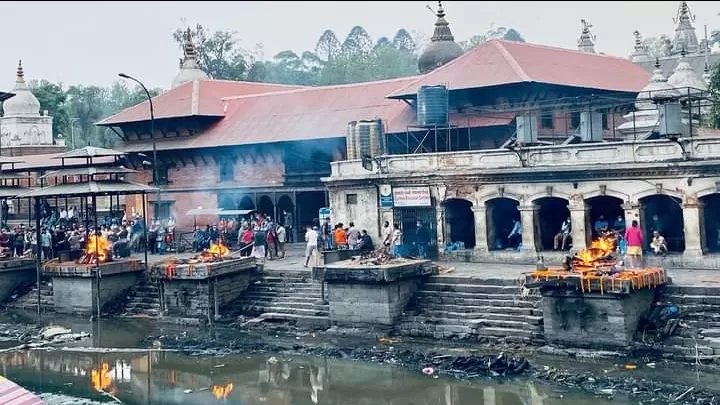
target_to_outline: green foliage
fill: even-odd
[[[138,87],[129,88],[124,82],[118,81],[108,88],[93,86],[71,86],[65,90],[61,83],[52,83],[45,80],[29,82],[30,89],[39,100],[42,110],[48,110],[49,115],[53,118],[53,133],[55,137],[62,136],[66,141],[67,148],[72,148],[73,140],[77,148],[89,145],[103,147],[111,147],[117,142],[118,138],[110,129],[94,126],[99,120],[146,100],[146,96],[143,90]],[[162,90],[156,89],[151,91],[151,95],[158,95]]]
[[[468,40],[459,42],[462,48],[467,51],[484,42],[494,39],[500,39],[519,42],[526,42],[523,36],[518,31],[513,28],[499,27],[496,28],[492,27],[482,34],[475,35]]]
[[[423,41],[416,40],[405,28],[400,28],[392,38],[382,37],[375,41],[363,27],[355,25],[341,42],[333,30],[325,30],[318,39],[314,50],[300,53],[290,50],[281,51],[268,61],[261,61],[249,52],[241,48],[233,31],[211,31],[199,23],[191,31],[198,52],[201,68],[213,78],[304,85],[323,85],[344,84],[409,76],[417,74],[417,58]],[[513,28],[497,27],[462,43],[466,50],[486,40],[496,38],[524,42],[522,35]],[[183,29],[177,29],[173,35],[181,50],[183,45]]]
[[[672,41],[668,36],[663,34],[657,37],[648,37],[643,39],[643,46],[645,46],[648,51],[648,55],[653,58],[668,56],[671,48]]]
[[[32,81],[28,84],[31,91],[40,102],[41,110],[47,110],[49,115],[53,118],[53,135],[65,134],[69,124],[69,120],[66,108],[66,102],[67,96],[62,84],[57,84],[49,82],[45,80],[39,81]]]
[[[712,68],[709,87],[709,90],[711,94],[712,102],[712,127],[716,128],[720,128],[720,62]]]

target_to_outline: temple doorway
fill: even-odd
[[[443,205],[445,208],[445,220],[446,234],[448,238],[446,242],[455,244],[459,243],[458,249],[471,249],[475,247],[475,227],[474,214],[472,210],[472,203],[468,200],[456,198],[444,200]]]
[[[625,228],[625,215],[623,207],[623,202],[620,198],[604,195],[590,198],[586,200],[589,207],[590,230],[593,240],[599,236],[598,230],[601,228],[606,228],[609,230],[615,230],[619,232],[624,232]]]
[[[274,204],[272,200],[269,196],[263,195],[258,199],[257,204],[257,210],[264,215],[269,217],[275,220],[275,215]]]
[[[640,224],[645,236],[645,246],[648,250],[652,239],[653,231],[657,230],[665,238],[668,251],[677,253],[683,252],[685,248],[684,231],[684,222],[682,208],[680,199],[661,194],[656,194],[640,199],[641,207]]]
[[[304,192],[297,192],[296,197],[297,199],[296,204],[297,214],[295,219],[298,235],[304,235],[306,225],[307,226],[319,226],[319,210],[327,205],[326,191],[306,191]],[[330,221],[334,223],[332,217]]]
[[[557,197],[543,197],[535,201],[537,208],[535,215],[535,220],[536,240],[537,248],[541,250],[553,250],[555,236],[559,234],[561,230],[563,222],[571,216],[567,206],[568,202],[566,199]],[[572,240],[569,236],[566,240],[565,250],[569,250]]]
[[[709,253],[720,253],[720,194],[714,193],[700,198],[703,208],[702,212],[703,216],[702,222],[704,230],[701,234],[704,233],[703,244],[703,249]]]
[[[521,217],[518,208],[519,203],[513,199],[507,198],[494,198],[486,202],[486,222],[488,246],[489,250],[498,250],[512,248],[517,248],[522,241],[522,234],[509,236],[513,230],[516,221],[520,221]]]

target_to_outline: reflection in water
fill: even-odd
[[[229,384],[221,385],[213,385],[212,390],[212,392],[216,399],[223,399],[223,400],[227,399],[230,393],[231,393],[233,389],[233,385],[234,384],[230,383]]]
[[[562,404],[593,405],[593,397],[564,392],[565,400],[541,386],[518,380],[464,382],[424,376],[419,372],[389,368],[360,362],[338,361],[316,358],[286,358],[255,356],[228,356],[221,358],[202,358],[164,352],[125,353],[49,352],[0,353],[0,366],[8,378],[36,392],[50,392],[91,399],[103,399],[102,392],[109,393],[127,405],[173,405],[177,404],[204,405],[224,403],[250,405],[452,405],[548,405]]]

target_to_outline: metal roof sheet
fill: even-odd
[[[87,146],[82,148],[73,150],[63,153],[57,155],[53,158],[56,159],[93,158],[100,157],[122,156],[126,154],[123,152],[111,149],[97,147],[91,146]]]
[[[27,405],[45,405],[47,403],[34,394],[11,381],[1,376],[0,377],[0,404]]]
[[[159,189],[145,185],[131,182],[115,181],[91,181],[89,182],[67,183],[34,189],[26,193],[16,196],[19,198],[28,198],[39,197],[44,198],[51,197],[105,195],[124,194],[136,194],[153,192]]]
[[[123,167],[74,167],[70,168],[65,168],[49,172],[40,177],[44,178],[61,176],[94,175],[113,174],[136,173],[138,172],[135,170]],[[0,174],[0,180],[4,177]]]
[[[222,117],[225,113],[222,98],[224,97],[266,93],[300,88],[304,86],[238,81],[211,80],[195,80],[183,84],[153,98],[154,119],[164,119],[197,116],[216,117]],[[150,117],[148,100],[101,120],[97,125],[104,126],[115,126],[125,123],[148,121]]]
[[[389,98],[407,98],[415,95],[419,86],[446,84],[450,90],[471,89],[527,82],[532,82],[611,91],[638,92],[647,84],[650,74],[641,67],[624,58],[528,43],[500,40],[492,40],[483,43],[447,64],[436,69],[416,81],[389,93]]]

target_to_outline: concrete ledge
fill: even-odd
[[[180,264],[173,264],[157,263],[152,266],[152,270],[161,278],[165,280],[203,280],[224,275],[248,271],[255,271],[257,268],[255,258],[251,257],[240,257],[214,262],[207,262]],[[168,266],[172,266],[172,271],[169,271]]]
[[[52,283],[54,308],[57,313],[76,314],[96,314],[98,301],[101,308],[108,303],[125,293],[134,285],[140,277],[141,273],[137,271],[130,272],[119,272],[109,275],[103,274],[101,278],[76,275],[60,274],[53,275]]]
[[[43,268],[44,272],[55,277],[82,277],[95,278],[94,271],[99,268],[101,276],[107,276],[117,274],[132,272],[143,271],[144,267],[138,259],[132,258],[126,259],[118,259],[113,261],[101,263],[99,265],[91,264],[82,264],[71,261],[65,262],[51,261],[46,263]]]
[[[362,265],[354,261],[349,260],[312,268],[312,274],[313,280],[329,283],[381,284],[399,281],[405,279],[429,275],[434,272],[434,267],[431,261],[427,260],[405,260],[401,263],[392,263],[381,265]]]
[[[14,290],[22,284],[35,281],[37,269],[35,259],[31,258],[20,258],[16,259],[0,260],[0,302],[7,300]]]
[[[538,259],[538,253],[531,251],[501,250],[495,251],[463,250],[462,251],[448,252],[443,253],[442,259],[450,261],[479,263],[535,265]],[[671,254],[665,257],[652,255],[645,255],[645,267],[656,267],[680,269],[720,270],[720,254],[712,254],[698,255],[692,252],[688,254]],[[544,251],[539,253],[543,258],[546,265],[560,264],[565,256],[571,255],[575,251]]]
[[[340,249],[336,250],[332,250],[322,251],[323,263],[328,264],[348,260],[355,256],[361,255],[362,251],[358,249]]]

